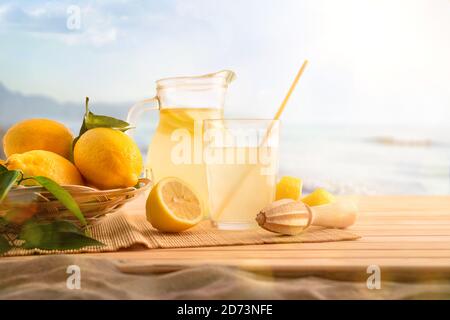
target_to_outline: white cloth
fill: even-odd
[[[162,275],[150,274],[126,274],[121,272],[113,260],[79,256],[61,255],[59,256],[44,256],[28,258],[0,258],[0,299],[190,299],[338,299],[399,299],[450,298],[450,282],[402,283],[383,282],[381,290],[368,290],[365,283],[336,281],[311,277],[292,279],[286,279],[263,276],[229,268],[207,266],[194,268]],[[81,276],[81,290],[68,290],[66,283],[68,276],[66,268],[71,265],[80,266]]]

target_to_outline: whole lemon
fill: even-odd
[[[64,125],[52,120],[44,119],[29,119],[18,123],[11,127],[6,133],[3,139],[3,146],[5,154],[8,157],[14,154],[18,154],[34,150],[44,150],[53,152],[62,156],[68,159],[70,155],[73,136],[69,130]]]
[[[89,130],[83,134],[77,142],[74,149],[74,161],[76,166],[87,181],[91,184],[100,189],[106,189],[125,188],[135,186],[143,169],[143,163],[142,156],[138,147],[131,137],[120,131],[108,128],[96,128]]]
[[[53,180],[61,185],[83,185],[83,180],[78,170],[70,161],[55,153],[42,150],[34,150],[19,154],[14,154],[8,158],[5,164],[9,170],[21,170],[24,174],[25,177],[36,176],[44,176]],[[25,185],[36,185],[36,183],[31,180],[23,183]]]

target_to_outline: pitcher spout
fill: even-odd
[[[227,85],[234,81],[235,80],[237,76],[236,76],[235,72],[234,72],[230,70],[221,70],[221,71],[203,76],[204,77],[213,77],[224,78]]]

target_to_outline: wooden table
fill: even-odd
[[[367,268],[372,264],[380,267],[383,280],[402,280],[440,278],[450,279],[450,196],[365,196],[354,198],[359,202],[360,214],[357,224],[350,229],[362,236],[359,240],[346,242],[261,245],[203,248],[142,250],[125,251],[90,255],[106,258],[118,259],[123,270],[131,273],[144,271],[165,272],[203,264],[232,266],[242,269],[283,276],[313,275],[350,280],[368,279]],[[142,214],[143,203],[136,201],[133,206],[126,209],[131,213]]]

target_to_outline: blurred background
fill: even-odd
[[[90,96],[93,112],[125,118],[128,108],[135,102],[155,95],[155,81],[163,77],[204,74],[224,69],[234,70],[239,77],[230,87],[224,115],[231,117],[273,117],[303,60],[307,58],[310,63],[283,116],[282,144],[280,173],[301,176],[309,190],[321,185],[336,193],[393,194],[450,194],[450,0],[309,0],[186,0],[146,1],[117,0],[101,1],[38,1],[0,0],[0,137],[11,124],[25,118],[46,117],[64,122],[76,134],[84,111],[84,96]],[[136,139],[145,152],[159,116],[155,113],[147,116],[144,126],[138,128]]]

